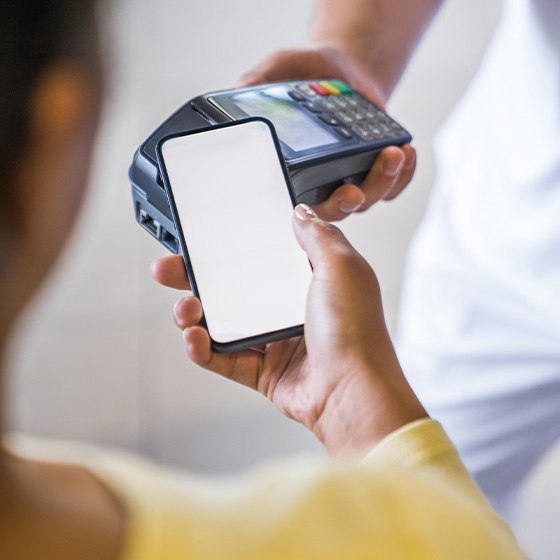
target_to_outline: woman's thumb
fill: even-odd
[[[313,267],[315,268],[324,262],[328,262],[337,255],[343,254],[354,253],[353,249],[341,231],[331,223],[321,220],[309,206],[305,204],[300,204],[294,209],[293,226],[296,238],[298,242],[307,255]]]

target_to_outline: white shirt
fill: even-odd
[[[513,504],[515,491],[537,460],[560,434],[560,0],[510,0],[505,2],[502,19],[476,77],[436,140],[436,156],[439,174],[427,213],[412,245],[405,279],[398,334],[400,356],[412,384],[432,414],[443,422],[481,486],[504,514]]]

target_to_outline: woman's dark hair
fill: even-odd
[[[14,169],[28,139],[29,133],[29,108],[34,88],[43,71],[51,64],[58,60],[91,56],[94,25],[95,0],[1,0],[0,5],[0,82],[2,90],[0,97],[0,214],[5,215],[11,205],[12,199],[10,191]]]

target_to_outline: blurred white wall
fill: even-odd
[[[105,444],[124,445],[166,462],[209,471],[236,470],[268,456],[303,450],[321,452],[313,438],[298,426],[280,416],[261,397],[196,368],[186,360],[179,333],[173,325],[171,311],[178,294],[152,283],[147,272],[150,261],[165,251],[134,223],[127,170],[134,149],[162,119],[187,99],[199,93],[235,84],[237,77],[272,49],[304,43],[312,6],[311,0],[188,2],[184,0],[121,0],[102,16],[109,24],[109,57],[111,68],[106,106],[88,203],[61,265],[23,323],[14,344],[11,385],[13,427],[35,435],[80,438]],[[474,3],[467,0],[448,1],[413,61],[391,103],[389,110],[413,132],[419,153],[419,170],[413,183],[399,199],[346,222],[342,228],[376,269],[382,284],[389,324],[393,326],[405,252],[414,229],[420,219],[434,175],[431,151],[432,136],[465,87],[476,68],[499,13],[499,0]],[[535,477],[522,519],[521,534],[536,558],[549,559],[554,535],[551,520],[559,520],[559,505],[551,506],[550,495],[555,495],[560,504],[560,481],[551,486],[553,465],[560,465],[557,452]]]

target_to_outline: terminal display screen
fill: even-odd
[[[264,90],[244,92],[236,95],[231,99],[235,105],[249,116],[261,116],[270,120],[274,125],[280,139],[295,152],[299,152],[337,143],[337,138],[319,124],[289,97],[284,87],[277,87]]]

